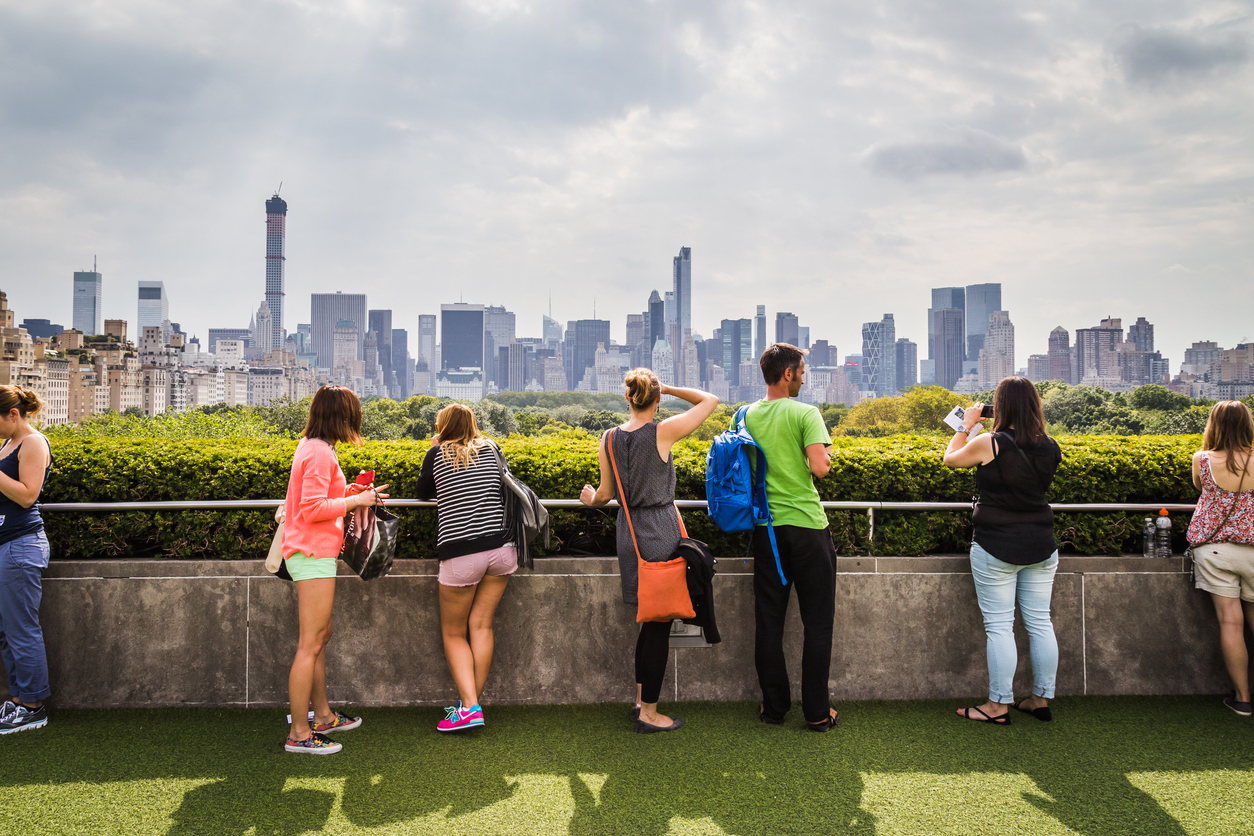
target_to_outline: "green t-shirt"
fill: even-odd
[[[818,443],[831,446],[831,439],[818,408],[792,399],[760,400],[749,407],[745,419],[746,428],[765,452],[768,465],[766,481],[767,497],[775,525],[788,525],[813,529],[823,529],[829,525],[813,480],[805,448]]]

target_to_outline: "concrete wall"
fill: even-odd
[[[267,575],[259,561],[55,561],[46,575],[42,613],[56,706],[282,705],[286,703],[286,681],[296,637],[296,597],[293,585]],[[1209,597],[1191,588],[1181,559],[1062,557],[1054,591],[1053,614],[1061,650],[1058,695],[1216,693],[1227,689]],[[834,700],[978,697],[987,689],[983,630],[966,557],[840,558],[831,685]],[[484,702],[554,704],[629,700],[633,695],[634,612],[622,605],[615,558],[548,558],[515,577],[497,614],[495,659]],[[331,701],[354,705],[447,705],[456,699],[440,645],[435,561],[400,561],[390,577],[365,584],[353,576],[339,578],[328,664]],[[723,643],[711,648],[674,648],[662,696],[664,700],[757,700],[753,661],[752,564],[739,558],[721,559],[715,592]],[[798,699],[801,632],[794,604],[786,649]],[[1028,692],[1027,641],[1021,632],[1017,692]]]

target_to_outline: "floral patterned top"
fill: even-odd
[[[1254,489],[1235,492],[1222,489],[1216,482],[1211,470],[1209,452],[1201,457],[1200,468],[1202,492],[1187,532],[1189,543],[1216,542],[1228,542],[1254,545]],[[1216,530],[1226,514],[1228,518],[1221,531]]]

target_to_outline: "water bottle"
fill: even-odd
[[[1150,517],[1146,517],[1144,521],[1143,532],[1143,557],[1147,558],[1151,558],[1155,556],[1155,536],[1156,528],[1154,518]]]
[[[1167,509],[1161,509],[1155,523],[1154,551],[1157,557],[1168,558],[1172,556],[1172,545],[1171,540],[1172,526]]]

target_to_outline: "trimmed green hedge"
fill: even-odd
[[[89,438],[56,440],[54,468],[43,499],[47,502],[277,498],[284,496],[295,442],[279,440],[176,440]],[[178,558],[259,558],[265,555],[273,525],[270,511],[149,513],[44,513],[54,557],[88,558],[151,556]],[[1198,494],[1191,484],[1190,456],[1200,445],[1200,436],[1097,437],[1060,438],[1064,456],[1050,499],[1057,502],[1193,502]],[[835,439],[832,474],[818,483],[824,500],[969,501],[974,491],[974,471],[947,469],[941,461],[945,438],[896,436],[878,439]],[[965,552],[970,540],[969,512],[877,512],[875,544],[867,543],[868,521],[864,511],[829,512],[835,543],[840,554],[912,555]],[[573,434],[542,439],[513,436],[501,442],[513,470],[544,498],[575,498],[584,484],[597,482],[596,441]],[[1057,535],[1065,550],[1083,554],[1139,552],[1143,514],[1058,514]],[[360,469],[375,469],[396,498],[412,497],[426,442],[377,440],[358,447],[340,446],[341,463],[350,478]],[[400,558],[433,557],[436,514],[427,509],[397,509],[402,518]],[[689,439],[675,446],[679,498],[704,499],[704,464],[708,443]],[[558,546],[579,534],[613,534],[613,513],[576,509],[552,514]],[[737,556],[747,552],[747,536],[719,532],[702,512],[687,512],[685,518],[692,536],[708,541],[718,555]],[[1177,549],[1183,549],[1188,513],[1174,515]]]

